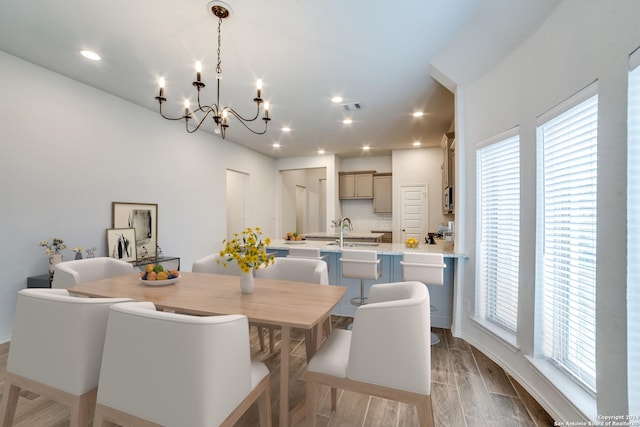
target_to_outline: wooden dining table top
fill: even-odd
[[[70,292],[80,295],[95,297],[127,297],[137,301],[152,301],[159,310],[168,310],[195,315],[244,314],[252,321],[270,325],[309,329],[315,326],[330,313],[345,293],[346,287],[256,278],[253,294],[242,294],[240,288],[240,277],[236,276],[203,273],[181,272],[179,282],[164,286],[150,286],[140,280],[140,274],[123,275],[77,285],[67,288]]]

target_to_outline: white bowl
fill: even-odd
[[[177,277],[172,279],[162,280],[145,280],[141,278],[139,280],[145,284],[145,285],[152,286],[163,286],[170,285],[176,283],[180,280],[180,276]]]

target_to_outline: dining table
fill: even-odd
[[[137,301],[149,301],[155,304],[157,310],[170,311],[199,316],[238,314],[246,315],[250,322],[281,329],[280,382],[280,396],[279,427],[289,426],[293,414],[303,413],[299,407],[293,412],[289,406],[289,377],[291,329],[296,328],[311,332],[310,336],[316,341],[312,346],[306,346],[308,352],[312,352],[319,347],[322,337],[322,324],[344,295],[346,288],[339,286],[327,285],[259,278],[255,278],[253,293],[245,294],[241,293],[239,276],[186,272],[180,272],[179,279],[174,283],[164,286],[155,286],[150,282],[143,282],[139,274],[123,275],[75,285],[67,289],[74,294],[92,297],[127,297]],[[313,354],[307,354],[307,359],[311,358]]]

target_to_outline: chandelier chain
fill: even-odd
[[[221,68],[221,29],[222,19],[223,18],[219,17],[218,28],[217,50],[217,60],[216,73],[218,74],[217,78],[221,78],[222,71]]]

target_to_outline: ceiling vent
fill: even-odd
[[[352,102],[354,103],[349,103],[343,104],[343,108],[347,111],[350,111],[359,110],[363,108],[363,106],[361,103],[357,102]]]

